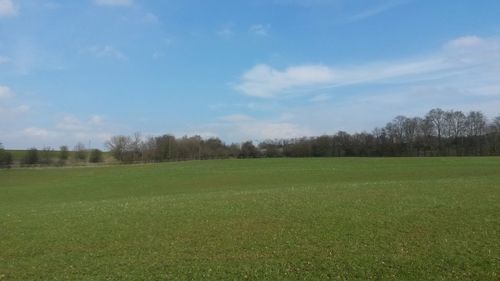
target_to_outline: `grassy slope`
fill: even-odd
[[[20,169],[0,172],[0,280],[59,279],[129,280],[148,279],[251,279],[256,280],[311,279],[453,280],[498,280],[500,263],[500,158],[361,159],[275,159],[208,161],[94,168]]]

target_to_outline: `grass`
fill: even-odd
[[[346,159],[271,159],[206,161],[90,168],[13,169],[0,171],[0,280],[307,280],[498,280],[500,276],[500,158],[422,158]]]

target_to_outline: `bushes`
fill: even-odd
[[[26,153],[21,162],[24,165],[32,165],[39,164],[39,154],[37,149],[35,148],[30,148]]]
[[[59,163],[62,165],[68,160],[69,156],[69,150],[67,146],[64,145],[60,147],[59,156]]]
[[[75,146],[74,151],[74,156],[75,160],[79,161],[83,161],[87,160],[88,152],[85,147],[82,143],[79,143]]]
[[[13,158],[12,153],[9,152],[4,149],[0,146],[0,168],[10,168],[13,162]]]
[[[93,149],[90,151],[89,162],[92,163],[99,163],[103,161],[103,154],[101,150],[97,149]]]

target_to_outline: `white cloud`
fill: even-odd
[[[269,36],[270,29],[270,25],[268,24],[265,25],[261,24],[255,24],[250,27],[250,32],[256,35],[261,36],[265,36],[263,37]]]
[[[217,34],[218,35],[222,37],[231,37],[234,33],[233,29],[233,25],[232,23],[228,23],[226,24],[216,32]]]
[[[89,120],[89,124],[93,126],[99,126],[104,124],[104,118],[98,115],[92,115]]]
[[[127,60],[128,58],[123,52],[118,49],[114,47],[109,45],[104,45],[106,46],[92,46],[88,48],[88,52],[94,56],[100,58],[112,58],[118,60]]]
[[[6,98],[11,97],[15,94],[14,93],[9,87],[0,85],[0,99],[2,98]]]
[[[311,134],[311,131],[305,128],[289,122],[280,118],[272,119],[260,119],[244,114],[236,114],[219,117],[218,122],[209,124],[206,126],[199,129],[200,130],[210,131],[210,132],[226,141],[233,142],[240,142],[250,140],[260,141],[263,140],[281,138],[293,138],[305,136]]]
[[[447,110],[480,110],[489,117],[499,116],[500,111],[500,41],[496,38],[483,38],[475,36],[464,36],[445,43],[440,49],[423,56],[391,61],[384,61],[336,67],[314,64],[299,65],[279,69],[263,64],[256,65],[244,73],[235,87],[240,93],[250,96],[267,99],[254,100],[275,106],[259,111],[260,116],[266,117],[247,120],[237,114],[219,118],[219,123],[209,129],[231,139],[242,140],[255,134],[256,138],[261,139],[276,137],[285,138],[296,136],[311,136],[325,134],[332,134],[340,130],[352,133],[372,130],[375,126],[383,126],[396,115],[416,116],[424,116],[430,108],[440,107]],[[252,108],[240,108],[243,112]]]
[[[106,123],[105,122],[104,118],[98,115],[94,115],[90,116],[87,120],[82,120],[72,115],[68,115],[63,117],[61,121],[57,124],[56,128],[60,130],[67,131],[74,131],[85,132],[97,130]]]
[[[229,27],[225,27],[217,31],[217,33],[218,35],[228,37],[232,35],[233,33],[232,29]]]
[[[467,36],[450,41],[440,50],[431,55],[409,59],[347,66],[337,68],[321,65],[303,65],[293,66],[280,70],[264,64],[256,65],[241,76],[240,81],[236,84],[235,89],[246,95],[266,98],[302,94],[313,94],[322,89],[366,84],[409,83],[451,79],[465,76],[469,80],[480,79],[484,86],[499,83],[497,78],[500,74],[500,41],[496,39],[484,39],[472,36]]]
[[[2,17],[6,17],[15,16],[18,14],[18,10],[16,6],[14,4],[12,0],[0,0],[0,18]]]
[[[465,48],[478,46],[486,42],[481,38],[477,36],[465,36],[449,41],[446,46],[452,48]]]
[[[16,118],[17,123],[4,124],[0,123],[0,129],[2,132],[2,141],[10,148],[17,148],[22,149],[28,147],[45,147],[43,146],[58,147],[61,145],[73,145],[79,142],[83,142],[86,144],[90,141],[93,147],[103,148],[103,143],[116,133],[116,128],[104,120],[104,118],[98,115],[87,116],[84,120],[71,115],[64,116],[54,125],[39,125],[32,119],[26,119],[27,122],[19,122],[19,114],[30,109],[27,105],[22,105],[14,108],[9,108],[4,110],[0,106],[0,118]]]
[[[95,0],[95,2],[97,5],[106,6],[130,6],[134,4],[134,1],[132,0]]]
[[[242,77],[241,81],[236,87],[237,90],[249,96],[266,97],[270,97],[275,96],[292,89],[297,89],[303,87],[326,84],[334,81],[336,74],[334,70],[328,67],[317,65],[307,65],[290,67],[282,71],[273,68],[267,65],[261,64],[262,65],[257,65],[245,73]]]
[[[56,132],[50,131],[42,128],[32,127],[28,127],[23,130],[23,134],[28,137],[31,137],[42,138],[42,139],[50,137],[56,137],[60,135]]]

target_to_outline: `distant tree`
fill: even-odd
[[[229,153],[227,152],[225,144],[218,138],[213,137],[206,140],[201,140],[201,158],[204,159],[226,158],[227,158]]]
[[[441,153],[442,147],[442,137],[443,129],[445,122],[445,113],[442,109],[438,108],[429,111],[426,116],[426,120],[428,121],[428,124],[432,124],[432,127],[438,140],[438,149],[439,153]]]
[[[254,145],[251,141],[246,141],[248,142],[244,142],[241,147],[240,157],[243,158],[255,158],[259,157],[260,154],[259,151]]]
[[[4,149],[1,143],[0,144],[0,168],[10,168],[13,162],[13,157],[12,153]]]
[[[493,154],[498,155],[500,154],[500,116],[497,116],[497,117],[493,119],[493,121],[490,126],[490,130],[492,137],[492,150]]]
[[[495,118],[494,119],[492,125],[493,123],[493,125],[496,129],[496,130],[500,131],[500,115]]]
[[[417,139],[419,130],[419,126],[422,121],[422,119],[417,117],[413,118],[408,118],[404,121],[403,126],[404,137],[405,141],[408,145],[408,155],[414,155],[414,145]]]
[[[164,161],[168,160],[169,161],[174,159],[177,152],[177,143],[176,138],[172,135],[165,135],[156,137],[149,141],[151,147],[154,151],[154,159],[157,161]]]
[[[103,158],[102,151],[98,149],[93,149],[90,151],[89,162],[92,163],[99,163],[103,161]]]
[[[453,147],[455,155],[459,155],[463,154],[463,136],[465,135],[466,123],[467,119],[464,113],[460,111],[454,111],[453,110],[445,112],[445,122],[443,132],[444,130],[444,135],[448,140],[448,155],[450,154],[449,151]]]
[[[88,152],[85,147],[83,143],[79,142],[74,148],[74,158],[78,161],[86,161],[88,156]]]
[[[125,161],[128,148],[132,142],[131,138],[127,136],[121,135],[117,136],[115,136],[111,137],[111,139],[107,141],[105,145],[110,151],[112,155],[116,160],[121,161]]]
[[[466,126],[466,132],[470,139],[470,149],[472,149],[472,155],[481,155],[482,153],[483,144],[484,140],[484,136],[486,132],[487,124],[486,118],[482,112],[476,111],[472,111],[467,115]]]
[[[64,145],[60,147],[59,154],[59,162],[62,163],[63,163],[68,160],[69,156],[69,151],[68,146]]]
[[[467,132],[469,136],[479,136],[484,134],[486,129],[486,118],[482,112],[476,111],[472,111],[467,115],[466,120],[466,124]]]
[[[205,139],[199,136],[186,136],[179,138],[169,135],[150,137],[143,141],[139,134],[131,136],[114,136],[106,144],[115,158],[121,162],[205,159],[233,157],[244,158],[267,157],[330,157],[359,156],[426,156],[449,155],[500,155],[500,116],[488,123],[484,115],[480,112],[472,112],[467,116],[460,111],[447,111],[437,108],[429,111],[424,118],[414,117],[397,116],[382,128],[376,128],[370,133],[363,132],[350,134],[346,132],[340,131],[333,135],[324,135],[316,137],[306,137],[300,138],[267,140],[255,145],[251,142],[227,145],[217,138]]]
[[[262,152],[265,157],[273,158],[274,157],[282,157],[283,155],[283,150],[281,142],[278,140],[266,140],[268,141],[261,142],[258,146],[259,148]]]
[[[241,157],[240,156],[241,150],[241,146],[235,143],[232,143],[228,148],[230,157],[235,158]]]
[[[142,155],[142,146],[143,142],[142,141],[142,137],[140,133],[136,132],[132,137],[131,139],[132,141],[129,146],[128,149],[130,156],[134,162],[143,160]]]
[[[36,148],[32,148],[27,150],[25,155],[23,159],[22,160],[22,164],[27,165],[32,165],[39,164],[39,154],[37,149]]]
[[[52,163],[52,159],[53,151],[50,147],[45,147],[40,151],[39,156],[39,163],[45,165],[49,165]]]

